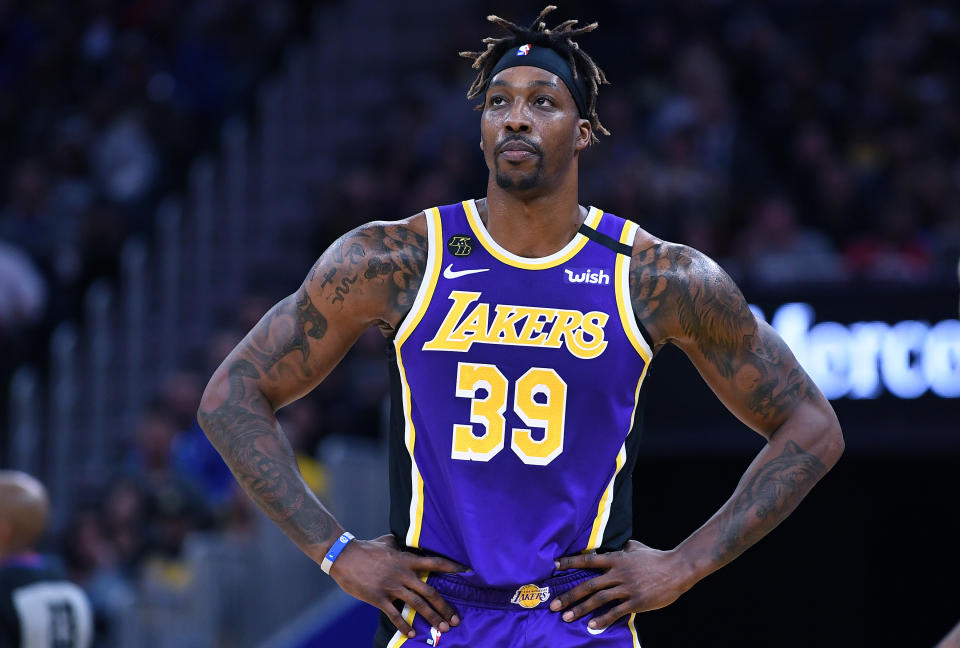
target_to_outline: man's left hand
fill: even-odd
[[[573,621],[611,602],[620,601],[616,606],[588,622],[589,628],[604,629],[625,615],[659,609],[675,601],[694,584],[690,567],[677,551],[662,551],[651,548],[637,541],[630,540],[621,551],[600,554],[590,553],[558,558],[558,569],[590,569],[604,572],[554,599],[549,608],[557,612],[563,610],[563,621]]]

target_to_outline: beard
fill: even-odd
[[[535,188],[541,183],[543,175],[543,157],[538,155],[535,169],[531,172],[522,172],[515,170],[511,173],[504,171],[501,167],[499,159],[495,161],[496,172],[495,177],[497,184],[502,190],[525,191]]]

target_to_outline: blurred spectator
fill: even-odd
[[[183,189],[191,160],[204,148],[216,144],[222,119],[253,104],[257,83],[276,67],[292,33],[306,24],[302,19],[312,4],[282,0],[270,3],[146,2],[91,0],[77,3],[0,2],[0,167],[0,240],[28,254],[57,300],[30,302],[31,323],[49,333],[60,320],[78,317],[86,288],[94,278],[116,278],[119,250],[131,232],[150,237],[157,198]],[[14,350],[9,347],[23,341],[0,336],[0,357],[44,363],[45,344]],[[15,271],[2,268],[0,291],[8,295]],[[5,385],[15,365],[0,360],[0,385]],[[33,277],[18,283],[25,292],[37,293]],[[6,400],[0,397],[0,417]]]
[[[138,423],[126,463],[128,480],[123,490],[116,493],[119,499],[116,506],[118,522],[136,524],[136,515],[142,515],[146,525],[144,551],[176,556],[188,530],[209,528],[212,523],[210,505],[196,475],[188,471],[192,466],[177,465],[174,449],[180,431],[173,413],[163,404],[158,401],[148,407]],[[142,499],[134,505],[134,494],[142,494]]]
[[[44,278],[30,258],[19,249],[0,240],[0,344],[2,344],[4,330],[14,330],[37,322],[41,319],[47,299],[48,288]]]
[[[49,501],[42,483],[25,473],[14,471],[0,471],[0,642],[3,646],[31,648],[85,648],[91,645],[94,630],[89,599],[78,586],[66,580],[58,565],[49,558],[36,553],[35,549],[48,524]]]
[[[13,243],[29,253],[45,272],[54,273],[54,263],[57,251],[64,246],[73,224],[68,222],[59,223],[49,204],[49,182],[45,168],[38,159],[24,159],[16,167],[11,175],[8,202],[0,211],[0,238]]]
[[[97,645],[117,645],[120,625],[125,614],[129,614],[136,598],[132,574],[126,572],[121,564],[117,543],[123,542],[124,536],[116,537],[109,536],[103,521],[103,513],[95,507],[83,507],[75,513],[62,534],[62,551],[70,579],[82,586],[89,597],[93,610],[95,634],[98,639]]]
[[[801,226],[797,219],[793,206],[782,197],[772,197],[761,202],[756,208],[754,220],[742,234],[737,244],[740,261],[751,280],[760,284],[772,285],[790,283],[820,281],[837,281],[845,278],[844,269],[827,236],[819,231]]]
[[[322,496],[327,489],[327,474],[317,458],[317,449],[320,432],[319,425],[323,418],[314,398],[307,397],[294,402],[278,413],[279,421],[287,437],[296,456],[299,469],[306,483],[317,495]]]
[[[933,270],[934,253],[930,244],[917,226],[914,214],[905,201],[899,200],[885,206],[880,214],[878,231],[855,238],[845,249],[846,260],[852,272],[861,277],[881,281],[895,280],[916,282],[929,278]]]
[[[147,495],[144,487],[132,477],[122,475],[107,486],[102,509],[103,531],[110,540],[117,564],[123,570],[127,577],[132,579],[136,574],[138,562],[142,559],[147,543]]]
[[[132,111],[117,117],[105,130],[94,144],[93,165],[100,189],[108,200],[119,205],[134,205],[148,197],[156,181],[158,162],[152,141],[144,126],[142,119],[137,113]]]
[[[171,451],[174,469],[179,473],[187,476],[200,487],[206,500],[214,510],[219,510],[227,505],[236,486],[236,480],[216,450],[210,443],[195,418],[204,384],[199,376],[192,372],[178,371],[167,376],[162,387],[160,398],[178,430],[174,438]]]

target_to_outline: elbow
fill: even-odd
[[[845,440],[838,421],[837,422],[831,438],[832,438],[832,445],[835,456],[835,461],[838,460],[845,450]]]
[[[209,439],[215,425],[216,411],[226,402],[229,391],[229,386],[222,372],[218,369],[210,379],[204,390],[196,415],[198,424]]]
[[[841,457],[845,449],[845,441],[840,424],[835,414],[831,408],[820,437],[819,442],[821,459],[828,468],[832,468]]]
[[[216,446],[228,432],[228,428],[238,420],[248,416],[269,417],[276,409],[271,407],[271,402],[261,390],[257,380],[259,374],[250,362],[240,360],[228,365],[223,365],[215,371],[205,388],[197,412],[197,421],[209,440]]]
[[[822,404],[808,403],[797,409],[777,432],[777,436],[782,435],[792,440],[822,463],[823,467],[828,471],[837,463],[845,449],[845,442],[840,424],[832,407],[825,400]]]

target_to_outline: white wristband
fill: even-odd
[[[321,568],[323,572],[329,575],[333,563],[338,557],[348,543],[356,537],[348,532],[344,532],[333,544],[322,560],[321,564]]]

